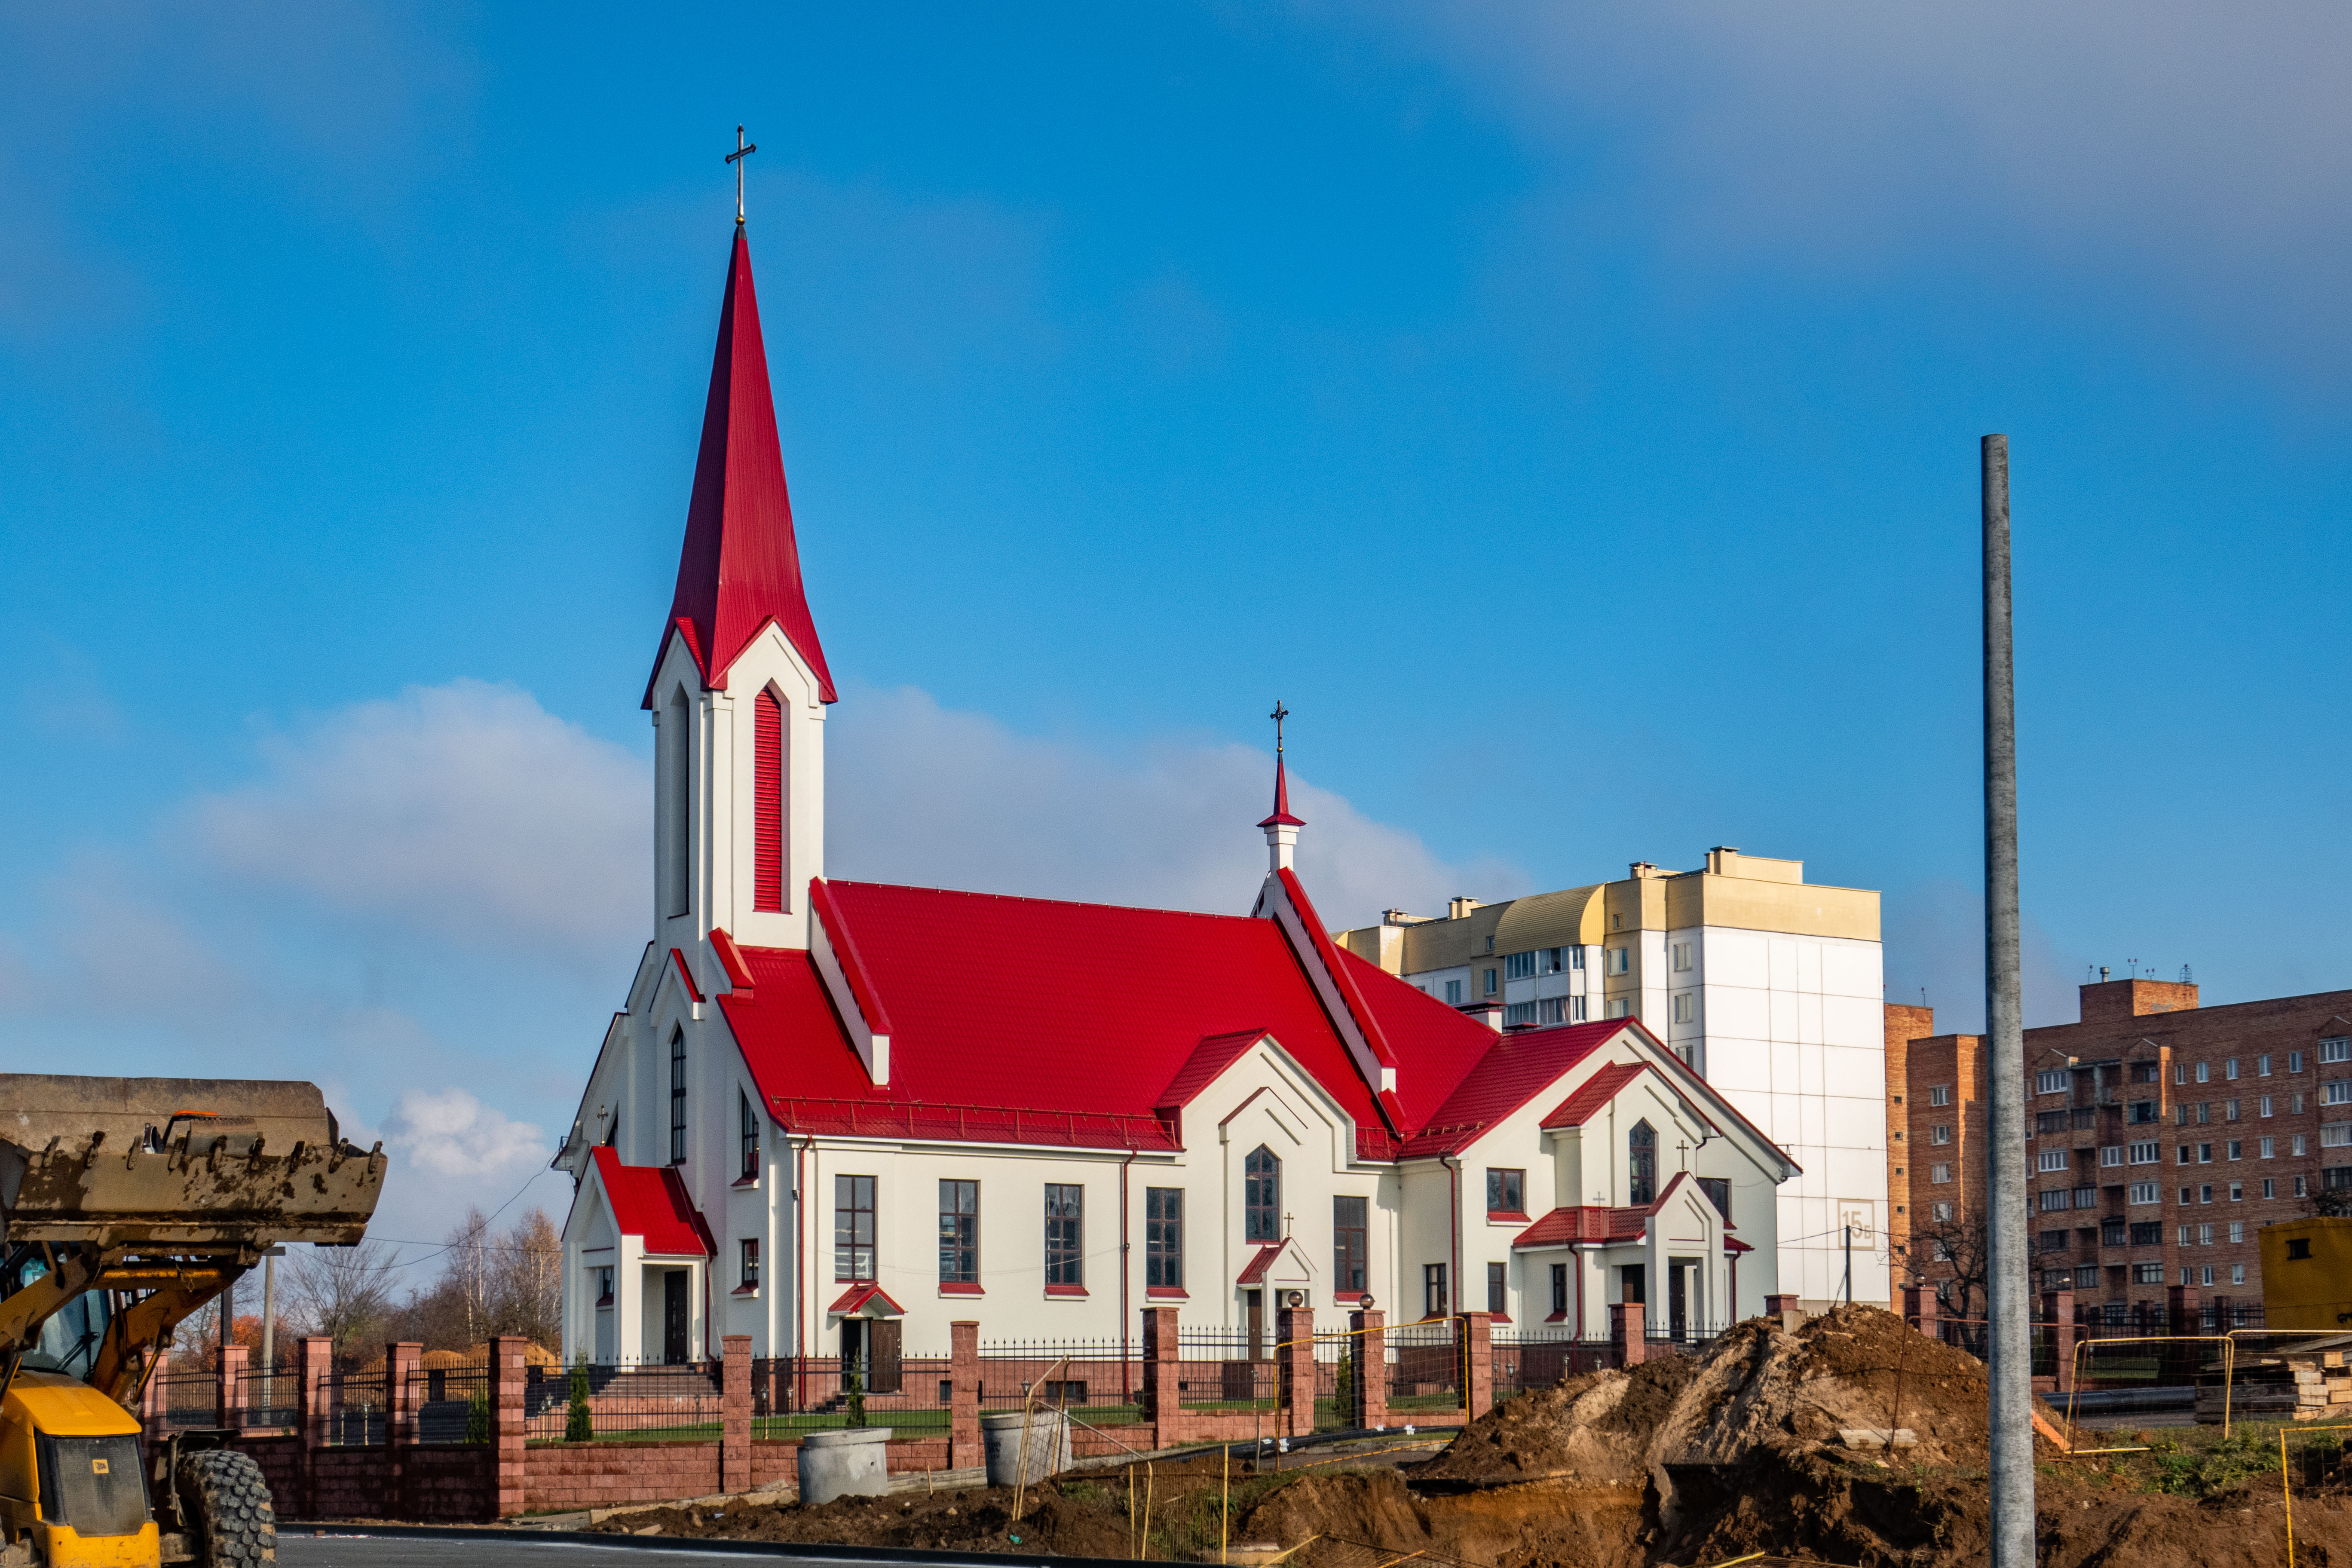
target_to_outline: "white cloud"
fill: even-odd
[[[528,692],[462,679],[340,710],[294,734],[264,742],[262,776],[249,784],[195,801],[185,819],[196,849],[213,867],[247,881],[297,890],[344,912],[391,917],[450,940],[503,939],[585,960],[629,953],[648,901],[650,770],[624,749],[546,713]]]
[[[1265,839],[1255,825],[1271,805],[1272,759],[1245,744],[1160,742],[1118,752],[1075,742],[1019,736],[988,715],[946,710],[920,689],[849,692],[830,719],[827,874],[842,878],[1227,912],[1246,911],[1265,872]],[[1365,816],[1348,799],[1292,775],[1292,810],[1306,820],[1297,866],[1319,912],[1332,924],[1365,922],[1390,904],[1428,911],[1456,892],[1494,900],[1530,889],[1525,870],[1499,860],[1446,863],[1411,832]]]
[[[1680,0],[1632,8],[1535,3],[1400,8],[1401,30],[1449,60],[1574,169],[1577,186],[1603,189],[1611,229],[1638,214],[1692,258],[1748,263],[1758,252],[1843,271],[1874,269],[1895,249],[2015,284],[2020,254],[2055,258],[2105,290],[2119,273],[2176,291],[2214,316],[2260,320],[2282,344],[2308,341],[2312,311],[2340,331],[2351,213],[2339,197],[2352,174],[2352,100],[2340,84],[2352,11],[2308,0],[2254,8],[2104,0],[2052,7],[2019,0],[1944,8],[1813,0],[1760,5]]]
[[[471,1205],[488,1213],[527,1188],[524,1196],[499,1217],[502,1226],[531,1206],[548,1206],[559,1218],[569,1199],[566,1177],[547,1168],[555,1146],[541,1126],[509,1118],[463,1088],[403,1091],[381,1129],[346,1129],[346,1136],[363,1144],[381,1135],[390,1162],[384,1188],[370,1234],[399,1243],[436,1243]]]

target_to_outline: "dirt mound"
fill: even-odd
[[[1050,1482],[1029,1490],[1018,1525],[1010,1517],[1015,1498],[1010,1489],[845,1498],[824,1505],[739,1504],[721,1509],[657,1508],[615,1516],[598,1527],[599,1532],[868,1546],[937,1550],[1031,1551],[1076,1556],[1128,1557],[1133,1544],[1123,1521],[1089,1500],[1069,1500]]]

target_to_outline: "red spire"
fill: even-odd
[[[1304,822],[1291,814],[1287,804],[1286,771],[1282,756],[1278,751],[1273,814],[1257,825],[1262,828],[1276,826],[1304,826]]]
[[[744,229],[738,224],[735,233],[677,581],[662,647],[673,629],[682,632],[708,687],[724,688],[730,665],[772,619],[814,672],[824,701],[835,700],[834,684],[804,596]]]

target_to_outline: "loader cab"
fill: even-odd
[[[89,1377],[111,1316],[109,1295],[101,1290],[86,1290],[72,1299],[42,1323],[37,1343],[27,1349],[22,1364],[25,1369],[56,1373],[79,1381]],[[0,1300],[38,1281],[48,1273],[48,1265],[37,1255],[27,1250],[9,1261],[0,1280]]]
[[[150,1507],[138,1423],[123,1407],[78,1379],[57,1372],[21,1370],[0,1407],[0,1531],[9,1542],[33,1544],[36,1561],[59,1568],[76,1564],[158,1564],[162,1540]]]

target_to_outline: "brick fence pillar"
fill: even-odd
[[[1177,1423],[1180,1413],[1178,1310],[1172,1307],[1146,1307],[1141,1313],[1141,1326],[1144,1384],[1141,1395],[1141,1414],[1154,1427],[1153,1443],[1156,1447],[1171,1447],[1177,1440]]]
[[[1367,1310],[1349,1313],[1350,1410],[1341,1413],[1344,1423],[1362,1431],[1381,1428],[1387,1425],[1387,1368],[1384,1342],[1384,1313]]]
[[[1465,1419],[1475,1420],[1489,1412],[1493,1405],[1493,1363],[1490,1312],[1477,1311],[1460,1314],[1456,1320],[1456,1352],[1462,1381]]]
[[[979,1323],[975,1320],[950,1322],[950,1418],[948,1468],[965,1470],[985,1464],[980,1427],[982,1373],[978,1346]]]
[[[247,1369],[249,1356],[247,1346],[231,1344],[222,1348],[217,1371],[217,1426],[239,1432],[245,1425],[245,1384],[242,1375]]]
[[[1312,1310],[1284,1307],[1276,1311],[1276,1331],[1278,1342],[1276,1436],[1303,1437],[1314,1432],[1317,1376],[1314,1356]]]
[[[2168,1332],[2177,1335],[2200,1333],[2199,1290],[2194,1287],[2175,1285],[2168,1288]]]
[[[1645,1347],[1644,1309],[1643,1303],[1619,1303],[1609,1306],[1610,1336],[1612,1352],[1620,1367],[1629,1367],[1639,1364],[1643,1359]]]
[[[170,1370],[169,1350],[160,1350],[155,1352],[153,1364],[141,1393],[141,1416],[145,1436],[152,1442],[162,1435],[166,1405],[166,1378]]]
[[[2070,1289],[2044,1292],[2042,1297],[2044,1316],[2050,1321],[2055,1368],[2055,1391],[2063,1393],[2072,1389],[2074,1382],[2074,1352],[2076,1335],[2074,1293]]]
[[[1941,1338],[1937,1320],[1938,1299],[1933,1287],[1913,1285],[1903,1287],[1903,1310],[1906,1321],[1926,1337],[1933,1339]]]
[[[299,1387],[298,1396],[298,1417],[300,1444],[297,1452],[302,1493],[297,1506],[303,1508],[304,1517],[318,1518],[316,1471],[317,1451],[326,1444],[331,1387],[333,1341],[328,1336],[304,1336],[299,1342]]]
[[[385,1377],[387,1471],[383,1494],[386,1513],[396,1520],[413,1516],[406,1457],[417,1440],[417,1383],[423,1351],[421,1342],[401,1342],[386,1345]]]
[[[731,1494],[751,1490],[751,1452],[752,1418],[751,1337],[747,1335],[722,1335],[722,1428],[719,1490]]]
[[[527,1444],[526,1386],[528,1376],[526,1348],[530,1341],[520,1336],[493,1336],[488,1342],[491,1378],[493,1485],[488,1517],[492,1520],[520,1515],[525,1510],[525,1472]]]

